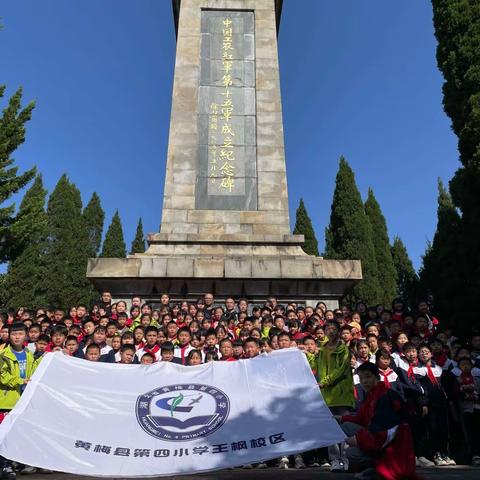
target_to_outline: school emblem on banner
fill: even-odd
[[[218,389],[211,386],[198,384],[181,384],[161,387],[138,396],[136,404],[136,414],[138,422],[145,432],[158,439],[169,441],[186,441],[207,436],[217,430],[224,424],[228,417],[230,409],[230,402],[226,394]]]

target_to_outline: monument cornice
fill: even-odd
[[[180,8],[181,4],[181,0],[172,0],[172,4],[174,19],[175,30],[176,38],[178,35],[178,24]],[[276,25],[277,35],[278,36],[280,25],[281,16],[283,4],[283,0],[274,0],[275,2]]]

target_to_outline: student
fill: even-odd
[[[126,344],[120,347],[120,359],[121,360],[116,363],[127,364],[132,364],[134,360],[135,356],[135,347],[130,344]]]
[[[142,357],[141,361],[140,359],[140,364],[145,365],[149,365],[155,363],[155,356],[152,354],[148,352],[146,352]]]
[[[318,382],[325,402],[334,415],[346,415],[354,406],[354,397],[352,371],[350,365],[350,353],[347,347],[341,340],[339,336],[339,327],[337,323],[333,322],[328,322],[325,326],[325,333],[328,341],[319,347],[319,352],[317,364],[317,370]],[[329,447],[329,457],[331,464],[331,471],[335,472],[348,471],[348,465],[339,445],[333,445]]]
[[[74,356],[78,348],[78,341],[76,337],[72,335],[68,335],[66,338],[65,343],[64,353],[70,356]]]
[[[35,343],[35,347],[34,358],[37,361],[44,355],[48,346],[50,339],[49,335],[44,334],[40,334]]]
[[[381,381],[378,367],[370,362],[364,362],[357,370],[361,384],[367,394],[366,398],[357,414],[351,415],[337,416],[343,430],[348,437],[346,442],[349,446],[346,450],[347,465],[364,471],[356,477],[363,479],[374,478],[378,475],[382,478],[416,478],[415,469],[415,458],[410,430],[405,423],[404,402],[397,392],[388,388]]]
[[[189,352],[195,348],[190,345],[191,338],[191,334],[188,327],[183,327],[178,330],[177,335],[177,344],[174,350],[174,357],[179,359],[182,365],[186,365],[186,362]]]
[[[48,352],[62,351],[64,347],[65,340],[68,333],[67,329],[63,325],[58,325],[53,328],[51,335],[51,341],[45,350]]]
[[[166,362],[170,362],[174,363],[181,364],[181,360],[177,358],[174,357],[174,345],[172,342],[168,341],[161,346],[161,361]]]
[[[425,393],[423,400],[424,417],[426,421],[428,453],[437,466],[454,465],[456,464],[448,455],[448,444],[449,432],[448,415],[449,413],[447,396],[443,387],[441,380],[443,369],[432,360],[432,352],[431,347],[427,344],[422,344],[418,351],[420,378],[420,382]]]
[[[375,359],[375,363],[379,369],[380,380],[383,382],[386,388],[390,388],[394,390],[404,399],[404,394],[397,373],[391,368],[394,364],[393,360],[389,351],[385,349],[381,349],[376,352]]]
[[[140,362],[142,357],[147,352],[154,355],[155,361],[159,361],[161,357],[161,347],[157,344],[158,338],[158,330],[155,326],[150,326],[145,329],[145,345],[141,348],[137,350],[136,355],[137,358]]]
[[[233,345],[231,340],[227,338],[225,338],[221,340],[219,344],[219,348],[221,356],[221,360],[231,362],[229,361],[234,361],[238,360],[234,357],[233,350]]]
[[[33,353],[35,352],[36,346],[35,348],[35,343],[40,335],[41,333],[41,328],[39,324],[32,324],[28,330],[28,343],[27,348]]]
[[[90,343],[85,349],[85,354],[84,358],[89,361],[96,362],[100,362],[101,352],[100,346],[94,343]]]
[[[457,362],[458,367],[455,371],[455,375],[458,383],[461,410],[467,438],[469,454],[472,466],[480,466],[480,438],[479,434],[480,430],[480,380],[479,373],[474,371],[474,364],[472,359],[468,357],[460,357]]]
[[[189,352],[189,353],[187,357],[186,365],[191,366],[202,364],[202,353],[199,349],[194,349]]]

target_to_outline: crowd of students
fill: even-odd
[[[362,302],[330,311],[322,301],[314,307],[291,304],[281,305],[272,297],[262,305],[251,305],[248,300],[228,298],[218,304],[209,292],[195,302],[173,303],[167,294],[162,295],[158,303],[143,302],[140,297],[133,297],[128,307],[125,301],[113,302],[110,292],[103,292],[100,300],[92,307],[77,305],[68,311],[45,309],[31,311],[25,308],[0,314],[0,410],[4,416],[12,409],[45,353],[58,351],[90,361],[149,364],[168,361],[188,366],[213,361],[234,361],[285,348],[299,348],[305,353],[326,403],[348,436],[346,443],[289,458],[285,456],[274,463],[280,468],[328,465],[332,471],[362,470],[364,478],[369,478],[370,467],[387,479],[393,471],[409,468],[412,477],[416,467],[453,465],[457,462],[480,465],[480,332],[472,332],[469,338],[458,338],[433,315],[427,302],[421,301],[412,312],[397,298],[389,308],[381,305],[370,307]],[[11,478],[13,473],[7,461],[4,467]],[[410,455],[414,467],[404,460]]]

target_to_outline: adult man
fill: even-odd
[[[339,325],[335,322],[328,322],[325,326],[325,334],[328,339],[326,343],[319,347],[319,354],[317,362],[317,372],[319,383],[324,400],[334,415],[346,415],[354,406],[354,402],[353,379],[350,364],[350,353],[347,347],[341,340],[339,336]],[[348,471],[348,465],[341,454],[340,445],[332,445],[328,449],[332,472]]]

